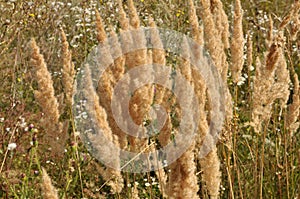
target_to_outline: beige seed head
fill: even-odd
[[[244,60],[243,55],[244,41],[243,37],[242,18],[243,14],[241,6],[241,1],[237,0],[235,2],[234,16],[233,33],[231,43],[231,56],[232,58],[231,69],[233,80],[236,84],[238,82],[241,75],[241,73],[243,66]]]
[[[43,167],[42,169],[42,183],[41,183],[43,198],[46,199],[57,199],[59,198],[58,195],[56,188],[52,185],[51,179],[48,175],[45,169]]]
[[[103,43],[107,38],[106,33],[104,27],[103,21],[101,16],[100,15],[100,14],[97,9],[95,9],[96,19],[96,25],[97,35],[97,39],[99,43]]]

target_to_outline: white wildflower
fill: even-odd
[[[8,144],[8,150],[13,150],[17,147],[16,143],[12,143]]]
[[[239,81],[237,83],[238,86],[240,86],[244,84],[246,80],[246,78],[242,76],[240,78],[239,76]]]

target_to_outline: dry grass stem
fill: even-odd
[[[269,51],[267,55],[266,62],[266,68],[269,72],[270,70],[270,74],[274,71],[275,67],[275,65],[277,62],[279,58],[279,47],[276,43],[272,43],[272,44],[269,49]]]
[[[96,150],[97,150],[99,158],[111,163],[114,168],[120,168],[119,151],[117,150],[112,150],[111,146],[112,142],[114,146],[119,146],[118,138],[113,134],[109,125],[106,112],[104,108],[99,104],[99,98],[96,92],[93,87],[93,84],[91,78],[91,74],[88,64],[85,67],[85,77],[86,87],[85,92],[88,97],[87,102],[88,100],[87,110],[92,113],[91,117],[97,121],[94,130],[97,132],[100,128],[102,134],[98,133],[94,134],[89,134],[88,138],[92,144],[93,142]],[[123,178],[121,172],[110,168],[101,170],[101,174],[105,180],[109,181],[106,183],[110,186],[113,193],[120,193],[124,187],[124,183]]]
[[[205,182],[211,198],[216,199],[219,197],[219,189],[221,182],[220,162],[220,161],[217,154],[217,148],[214,148],[206,157],[200,160],[201,167],[203,171],[202,177]]]
[[[273,20],[270,14],[269,16],[269,27],[266,43],[268,48],[270,47],[274,38],[273,33],[274,29],[273,31],[274,28],[273,27]]]
[[[107,38],[107,37],[104,27],[103,21],[101,16],[100,15],[100,14],[96,8],[95,12],[96,18],[96,25],[97,35],[97,39],[99,43],[103,43]]]
[[[243,53],[244,44],[243,31],[242,25],[243,13],[240,0],[236,0],[235,2],[234,15],[233,34],[231,40],[231,56],[232,58],[231,69],[233,81],[236,83],[239,81],[244,62]]]
[[[149,24],[151,28],[151,43],[155,48],[152,49],[152,58],[153,63],[158,64],[164,66],[166,65],[166,54],[164,48],[163,50],[163,45],[161,39],[160,40],[159,30],[158,30],[154,20],[150,16],[149,20]]]
[[[217,29],[222,39],[223,44],[225,49],[227,49],[230,47],[229,38],[230,35],[229,30],[229,22],[228,17],[223,8],[223,5],[221,1],[219,0],[211,0],[211,8],[214,19],[216,25],[216,29]]]
[[[159,74],[162,74],[161,70],[168,69],[169,69],[169,74],[171,74],[171,68],[167,66],[166,65],[166,53],[164,49],[163,50],[163,45],[161,39],[160,40],[159,30],[158,30],[156,25],[152,18],[149,18],[149,24],[151,28],[150,33],[151,33],[150,40],[151,38],[151,43],[154,48],[152,50],[152,63],[158,65],[159,67],[155,72],[157,77],[155,81],[157,82],[158,80],[163,82],[167,82],[168,78],[161,75]],[[160,86],[155,84],[154,87],[155,92],[155,96],[154,100],[156,104],[161,104],[162,101],[164,97],[165,92],[164,88]]]
[[[222,5],[220,1],[212,2],[208,0],[201,0],[202,10],[201,15],[202,23],[203,21],[204,33],[205,45],[208,50],[209,53],[224,82],[226,82],[228,69],[227,57],[224,50],[225,49],[225,45],[223,44],[222,37],[222,33],[223,31],[227,31],[225,26],[222,21],[224,17],[215,18],[213,13],[214,9],[214,3],[216,3],[218,9],[222,9]],[[221,15],[221,11],[219,10],[216,12]],[[223,35],[227,35],[227,33],[225,34]],[[226,40],[225,43],[227,43]]]
[[[283,51],[283,47],[284,43],[282,35],[279,33],[274,40],[267,54],[263,63],[261,63],[259,59],[257,59],[256,68],[256,72],[254,81],[253,104],[252,119],[254,128],[256,132],[261,132],[261,127],[262,123],[266,121],[271,117],[272,107],[273,104],[276,99],[281,99],[281,109],[285,105],[288,99],[289,95],[289,81],[290,83],[289,73],[285,59]]]
[[[199,120],[197,124],[198,126],[198,132],[196,138],[196,146],[195,148],[196,154],[200,154],[200,149],[202,146],[204,137],[205,137],[209,129],[209,127],[207,115],[205,108],[206,102],[206,96],[207,98],[206,91],[207,87],[205,85],[204,81],[200,75],[199,75],[198,71],[193,68],[192,69],[192,74],[194,87],[194,91],[198,101],[199,107]]]
[[[65,142],[67,138],[67,135],[62,133],[62,125],[59,120],[60,115],[59,112],[59,105],[56,97],[55,96],[55,92],[53,86],[53,82],[43,57],[40,53],[39,48],[33,38],[30,42],[30,46],[32,51],[31,56],[31,61],[36,70],[36,77],[38,84],[38,90],[34,91],[35,98],[41,107],[45,115],[42,121],[46,134],[43,138],[45,143],[49,143],[54,153],[57,155],[62,153]]]
[[[204,33],[205,45],[208,50],[213,61],[219,73],[222,78],[225,85],[227,85],[227,80],[228,66],[227,57],[224,50],[224,45],[222,41],[222,35],[217,28],[215,23],[213,14],[211,13],[211,9],[212,3],[208,0],[201,0],[202,10],[201,14],[201,18],[203,22],[204,29]],[[226,89],[225,93],[226,121],[230,121],[232,117],[232,99],[231,95],[227,86],[224,88]],[[221,4],[217,7],[222,8]]]
[[[73,87],[74,83],[75,71],[74,63],[72,61],[72,57],[71,53],[69,49],[69,44],[68,44],[66,36],[63,30],[64,29],[61,29],[62,43],[62,49],[63,65],[62,76],[62,80],[64,87],[66,99],[65,100],[66,102],[70,107],[73,103],[73,93],[74,89]]]
[[[114,62],[110,67],[112,77],[110,79],[111,83],[111,89],[113,89],[119,80],[123,77],[125,70],[125,57],[122,53],[122,49],[120,44],[118,40],[118,37],[114,30],[111,28],[110,36],[111,40],[111,49],[112,57],[118,57],[114,59]],[[120,147],[123,149],[127,147],[127,137],[125,133],[121,130],[115,121],[116,117],[114,119],[111,111],[111,107],[110,106],[105,108],[108,115],[110,125],[114,134],[118,136]],[[121,108],[118,109],[118,116],[122,117],[124,114]],[[124,95],[128,94],[126,93],[127,91],[123,89],[121,92],[124,92],[123,96]],[[111,100],[111,96],[110,95],[109,100],[110,101]]]
[[[133,0],[128,0],[129,18],[130,16],[130,25],[135,29],[139,28],[140,26],[140,22],[138,14],[136,8],[135,8]]]
[[[280,99],[281,102],[280,103],[281,108],[285,108],[286,104],[288,101],[290,93],[290,75],[285,57],[283,48],[280,48],[279,51],[279,57],[277,65],[277,68],[275,72],[276,78],[276,82],[273,87],[272,96],[275,98]]]
[[[146,44],[147,42],[143,31],[139,29],[140,25],[140,21],[135,7],[132,0],[128,1],[128,5],[130,21],[133,30],[131,33],[132,39],[134,39],[134,45],[139,45],[139,50],[130,51],[126,55],[126,64],[128,71],[136,67],[139,67],[148,64],[148,54]],[[133,95],[130,102],[130,113],[134,122],[138,125],[142,125],[145,118],[151,107],[153,100],[154,92],[153,85],[145,85],[136,90]],[[145,80],[150,80],[147,82],[153,82],[152,76],[150,75],[148,70],[144,68],[145,69],[140,69],[140,73],[138,78],[133,76],[129,77],[132,85],[139,84],[138,79]],[[145,148],[147,144],[147,139],[138,139],[131,136],[129,140],[131,146],[131,150],[136,151],[142,148]],[[136,135],[145,133],[145,128],[140,132],[136,132],[135,131]]]
[[[194,40],[200,45],[204,45],[203,31],[202,29],[203,27],[200,28],[199,25],[198,16],[197,18],[196,8],[195,8],[193,0],[189,0],[188,2],[189,8],[189,19],[191,26],[191,34]]]
[[[229,44],[228,39],[228,21],[226,21],[227,17],[222,7],[222,3],[219,1],[215,1],[201,0],[202,8],[201,17],[203,22],[204,28],[204,37],[206,44],[208,50],[212,59],[222,78],[225,85],[227,85],[227,78],[228,68],[227,57],[225,53],[224,49],[228,48]],[[204,159],[200,160],[200,164],[203,171],[203,178],[206,184],[209,193],[212,198],[217,198],[219,194],[220,176],[220,163],[215,150],[209,153]],[[233,107],[230,93],[228,87],[224,87],[226,88],[225,95],[226,117],[226,121],[229,122],[232,117],[232,107]],[[203,143],[203,139],[208,131],[208,125],[206,120],[203,118],[198,127],[200,134],[198,139],[197,148],[201,147]],[[199,96],[205,96],[206,92],[205,87],[202,86],[204,90],[199,89],[200,91]],[[200,117],[205,118],[205,112],[200,112]],[[205,106],[205,101],[203,101],[204,97],[200,97],[201,101],[204,104],[201,106]],[[236,35],[241,39],[242,35]],[[195,89],[197,90],[197,84],[195,84]],[[226,140],[230,140],[232,138],[226,138]],[[239,30],[237,33],[242,34]],[[194,78],[195,81],[199,79]],[[204,84],[200,82],[199,85]],[[229,133],[228,136],[232,136]]]
[[[42,189],[42,194],[44,199],[57,199],[59,198],[58,195],[56,188],[52,185],[51,179],[48,175],[45,169],[43,167],[42,170],[42,181],[41,185]]]
[[[134,184],[134,187],[132,189],[131,198],[134,199],[140,199],[139,194],[139,192],[136,184]]]
[[[290,22],[295,20],[298,16],[299,18],[300,5],[300,1],[295,1],[295,2],[292,6],[291,10],[288,15],[284,18],[279,26],[279,30],[283,30]]]
[[[216,28],[213,16],[210,10],[211,5],[209,0],[201,0],[202,7],[201,18],[203,22],[204,28],[204,38],[206,43],[205,45],[210,53],[211,57],[215,64],[220,74],[223,74],[223,69],[221,63],[223,62],[220,59],[223,49],[223,45],[219,45],[223,42],[219,42],[221,41],[220,34],[219,36],[218,31]]]
[[[247,43],[247,67],[248,71],[252,71],[253,59],[253,44],[252,39],[250,34],[248,32]]]
[[[176,160],[176,162],[170,165],[170,169],[169,180],[166,187],[166,195],[171,198],[200,198],[197,194],[199,188],[197,183],[196,168],[196,164],[195,159],[194,152],[196,141],[193,141],[188,150],[183,153],[180,158]],[[179,73],[181,73],[189,84],[192,90],[191,92],[195,92],[197,88],[194,88],[194,81],[192,78],[192,70],[190,64],[188,60],[190,56],[190,49],[188,43],[185,38],[182,43],[182,51],[186,54],[180,60],[180,64],[178,69],[177,69]],[[186,96],[183,100],[180,105],[180,109],[185,110],[193,110],[193,93],[187,93],[186,84],[185,86],[178,84],[179,96],[185,95]],[[194,115],[190,112],[189,118],[185,120],[190,121],[189,128],[193,128]],[[181,117],[182,112],[178,112],[178,116]],[[184,137],[185,132],[180,132]],[[182,130],[187,127],[183,127]],[[200,103],[200,107],[202,107]]]
[[[299,37],[298,36],[300,29],[300,13],[297,15],[299,16],[294,19],[294,23],[292,24],[291,31],[291,39],[292,41],[296,41]]]
[[[123,5],[122,0],[118,0],[117,3],[118,1],[119,16],[119,20],[121,27],[124,31],[129,30],[130,25],[129,23],[129,19],[128,19],[126,14],[123,8]]]
[[[292,96],[293,102],[288,107],[288,111],[286,116],[286,120],[285,122],[288,130],[290,131],[291,137],[293,137],[293,135],[297,130],[299,127],[300,121],[299,117],[300,107],[300,96],[299,81],[297,73],[296,75],[295,73],[293,77],[294,83],[294,89],[293,98]]]
[[[197,183],[196,168],[193,149],[195,145],[195,143],[193,143],[189,149],[174,163],[170,165],[170,168],[169,181],[167,185],[166,192],[169,198],[187,198],[196,199],[200,197],[197,194],[199,188]]]

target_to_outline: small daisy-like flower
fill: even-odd
[[[239,76],[239,80],[237,84],[239,86],[243,85],[246,81],[246,78],[241,76],[240,78]]]
[[[148,187],[150,186],[150,183],[146,182],[148,183],[145,183],[145,186]]]
[[[8,145],[8,150],[12,150],[16,148],[17,147],[16,143],[11,143],[9,144]]]

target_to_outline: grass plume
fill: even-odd
[[[59,122],[60,114],[58,109],[59,105],[57,99],[55,96],[55,92],[53,86],[53,82],[50,74],[48,70],[42,54],[40,54],[40,50],[33,38],[30,42],[30,47],[32,51],[31,56],[31,61],[36,71],[36,77],[38,84],[38,90],[34,91],[35,98],[41,107],[45,115],[42,121],[45,131],[44,142],[48,143],[51,147],[53,152],[57,155],[62,153],[65,142],[67,135],[62,134],[62,125],[60,121]]]
[[[232,57],[231,69],[233,80],[236,84],[238,82],[241,75],[241,70],[242,72],[244,61],[244,57],[243,55],[244,45],[243,30],[242,25],[243,13],[240,0],[236,0],[235,2],[234,15],[233,34],[231,40],[231,59]]]
[[[42,194],[44,199],[57,199],[59,198],[58,195],[56,188],[52,185],[51,179],[48,175],[45,169],[43,167],[42,170],[42,181],[41,185],[42,189]]]
[[[72,99],[73,97],[74,87],[73,89],[75,74],[75,67],[73,62],[72,61],[72,57],[71,53],[69,49],[69,44],[66,37],[65,33],[62,28],[61,30],[62,44],[62,51],[63,63],[62,76],[62,80],[64,88],[65,98],[66,104],[68,104],[71,106],[73,103]]]

